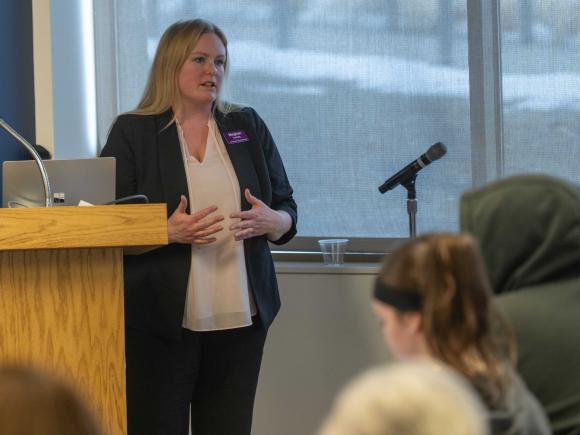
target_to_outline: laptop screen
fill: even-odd
[[[46,169],[53,194],[53,205],[58,206],[66,206],[77,205],[82,200],[97,206],[115,200],[115,160],[112,156],[111,157],[97,158],[66,160],[43,160]],[[34,159],[24,161],[4,161],[3,166],[3,207],[44,207],[45,203],[44,186],[40,172]]]

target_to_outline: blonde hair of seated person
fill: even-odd
[[[11,366],[0,368],[0,434],[5,435],[103,435],[96,421],[84,404],[71,387],[59,379],[45,372],[26,367]]]
[[[399,363],[369,370],[354,380],[339,395],[332,408],[318,435],[485,435],[489,434],[484,406],[466,382],[450,370],[436,364],[423,362]]]

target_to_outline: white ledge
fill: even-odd
[[[279,261],[274,263],[277,274],[336,274],[359,275],[373,275],[377,274],[381,266],[379,263],[356,263],[358,262],[347,263],[337,266],[327,266],[320,262],[303,262]]]

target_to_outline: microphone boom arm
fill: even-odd
[[[44,187],[45,197],[45,207],[52,207],[53,204],[52,199],[52,193],[50,184],[47,172],[45,167],[40,156],[33,146],[0,117],[0,126],[5,130],[12,136],[22,145],[26,148],[28,152],[32,155],[38,167],[42,177]]]

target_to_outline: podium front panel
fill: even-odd
[[[122,248],[105,249],[92,248],[88,249],[61,249],[6,251],[0,252],[0,358],[3,363],[15,363],[39,366],[70,380],[100,420],[106,433],[111,435],[126,434],[126,411]]]

